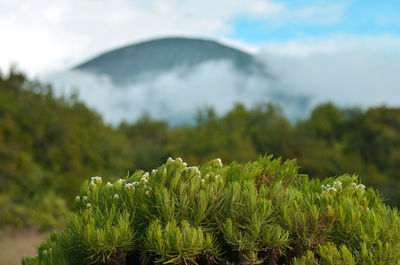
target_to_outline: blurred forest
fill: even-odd
[[[272,154],[276,157],[296,158],[304,173],[319,177],[335,176],[346,173],[357,173],[363,182],[378,189],[390,205],[400,206],[400,194],[397,190],[400,185],[400,108],[376,107],[365,110],[356,108],[340,109],[329,103],[320,105],[314,109],[309,119],[292,124],[283,115],[279,107],[269,104],[264,104],[248,109],[239,104],[223,117],[218,117],[211,108],[199,111],[196,124],[171,127],[166,122],[153,120],[149,117],[144,117],[134,124],[122,123],[116,128],[106,125],[98,114],[88,108],[74,96],[58,98],[54,96],[51,86],[30,80],[18,71],[11,70],[9,74],[0,74],[0,227],[30,227],[44,229],[62,226],[65,214],[83,180],[89,177],[98,175],[111,180],[139,169],[147,170],[159,166],[169,157],[181,157],[190,164],[196,165],[220,157],[223,162],[255,160],[259,155]]]

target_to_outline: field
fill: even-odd
[[[24,230],[19,232],[11,233],[4,233],[0,235],[0,265],[17,265],[21,264],[21,260],[22,256],[32,255],[36,255],[38,245],[49,235],[39,233],[33,230]]]

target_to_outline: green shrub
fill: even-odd
[[[218,158],[199,167],[189,167],[180,158],[170,159],[162,166],[149,172],[138,171],[132,175],[112,183],[104,183],[98,176],[85,181],[75,201],[75,209],[71,214],[65,230],[53,234],[49,240],[40,246],[38,256],[23,258],[22,265],[65,264],[205,264],[291,264],[295,265],[372,264],[400,264],[400,223],[398,210],[384,205],[374,190],[359,183],[355,175],[345,175],[324,180],[312,179],[298,173],[298,167],[294,160],[283,161],[267,156],[246,164],[232,163],[224,166]]]

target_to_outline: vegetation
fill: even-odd
[[[323,265],[340,264],[379,264],[384,265],[400,263],[400,216],[398,211],[383,204],[374,190],[359,183],[355,175],[343,175],[336,178],[312,179],[298,173],[298,167],[294,160],[274,160],[269,156],[244,164],[233,163],[224,166],[219,158],[204,164],[199,168],[189,166],[180,159],[169,159],[166,163],[150,172],[138,171],[132,175],[112,183],[103,181],[101,177],[94,177],[84,182],[79,194],[75,199],[75,208],[64,231],[53,234],[49,240],[41,245],[37,257],[23,258],[22,265],[99,264],[292,264],[300,265],[319,264]]]
[[[88,108],[75,97],[55,97],[50,86],[28,79],[21,73],[12,70],[8,75],[0,75],[0,228],[7,226],[47,229],[58,226],[63,227],[67,209],[73,206],[72,196],[78,192],[80,184],[88,176],[102,175],[105,181],[112,181],[117,177],[139,169],[150,170],[159,166],[169,157],[181,157],[190,164],[202,164],[218,156],[228,162],[243,162],[256,159],[260,155],[269,154],[286,159],[296,159],[301,167],[300,172],[318,178],[341,175],[348,172],[359,175],[363,182],[378,189],[389,204],[400,206],[400,108],[377,107],[366,110],[356,109],[340,109],[331,104],[324,104],[316,107],[308,119],[291,124],[276,106],[266,104],[249,109],[239,104],[224,116],[218,117],[211,108],[200,111],[195,125],[184,125],[172,128],[165,121],[155,121],[148,117],[144,117],[134,124],[121,123],[117,129],[104,124],[100,116]]]
[[[64,199],[71,196],[77,192],[82,181],[87,176],[101,173],[108,177],[125,172],[132,164],[128,142],[125,137],[103,123],[100,117],[74,98],[57,98],[53,96],[51,87],[32,81],[27,80],[24,75],[11,71],[7,77],[0,77],[0,226],[12,225],[17,226],[31,226],[43,229],[61,225],[67,208]]]
[[[400,108],[375,107],[364,111],[356,108],[350,109],[339,109],[330,103],[317,106],[309,119],[292,124],[284,117],[278,108],[268,104],[259,106],[249,110],[240,104],[223,117],[217,118],[212,109],[200,112],[197,125],[171,128],[164,122],[156,121],[145,118],[133,125],[121,124],[119,130],[129,138],[137,166],[146,170],[156,167],[169,156],[175,157],[179,156],[193,164],[200,164],[215,157],[220,157],[225,161],[236,161],[241,162],[256,159],[258,155],[271,154],[288,159],[296,158],[301,168],[301,172],[312,176],[321,178],[343,174],[349,172],[361,176],[362,181],[379,189],[391,205],[400,205],[400,138]]]

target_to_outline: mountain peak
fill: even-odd
[[[130,45],[107,52],[100,55],[75,67],[74,70],[78,70],[98,74],[104,74],[109,76],[117,84],[127,84],[136,81],[145,75],[154,74],[170,71],[178,67],[182,67],[193,68],[203,63],[213,61],[229,61],[238,71],[246,73],[257,73],[266,74],[265,65],[258,61],[251,55],[243,51],[224,45],[213,40],[179,37],[169,37],[146,41]]]

